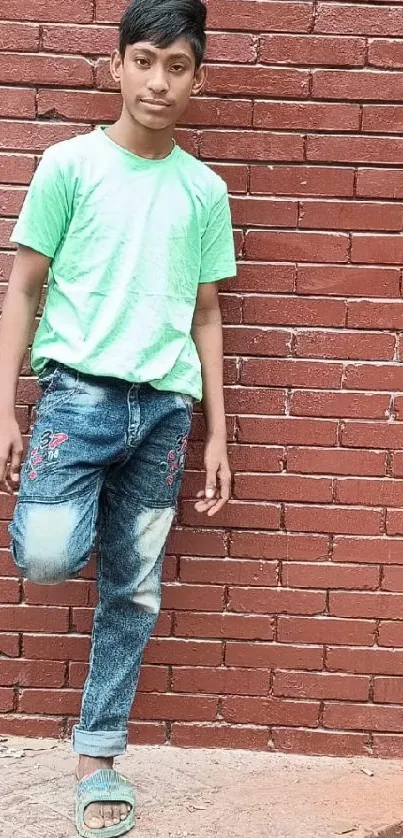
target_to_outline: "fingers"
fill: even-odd
[[[12,447],[10,463],[9,468],[9,477],[14,488],[18,487],[20,476],[21,460],[23,451],[22,446],[19,442],[15,442]]]
[[[8,478],[8,457],[2,456],[0,458],[0,490],[6,491],[9,495],[13,491]]]
[[[210,500],[216,498],[217,486],[217,470],[213,468],[208,468],[206,472],[205,497]]]
[[[222,467],[218,472],[220,487],[219,497],[207,512],[208,517],[212,517],[218,513],[227,503],[230,497],[231,487],[231,473],[229,469]]]

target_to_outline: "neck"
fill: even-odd
[[[160,131],[148,129],[137,122],[123,109],[121,116],[116,123],[115,123],[106,130],[108,137],[127,150],[136,155],[149,159],[161,159],[167,156],[171,153],[173,146],[174,125]]]

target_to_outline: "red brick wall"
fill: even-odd
[[[210,0],[210,72],[205,99],[192,103],[180,137],[186,148],[215,165],[231,187],[240,268],[239,279],[224,289],[228,426],[234,475],[234,501],[214,525],[201,527],[190,498],[199,482],[202,425],[197,417],[179,525],[171,540],[165,575],[164,610],[148,651],[131,728],[132,741],[185,745],[234,746],[328,753],[403,754],[403,464],[402,272],[403,122],[403,4],[256,0]],[[90,129],[94,122],[112,120],[119,111],[119,97],[113,92],[106,57],[115,42],[115,24],[125,2],[105,0],[2,0],[0,43],[0,212],[0,267],[3,292],[12,260],[8,237],[40,153],[48,144]],[[95,592],[92,574],[49,591],[19,583],[7,551],[7,523],[13,504],[1,495],[0,733],[65,734],[79,709]],[[26,365],[18,394],[20,426],[27,434],[37,390]]]

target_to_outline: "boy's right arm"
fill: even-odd
[[[15,413],[16,392],[21,365],[28,346],[33,325],[39,306],[43,286],[47,278],[51,259],[29,248],[20,246],[15,259],[4,304],[0,328],[0,488],[4,488],[9,492],[18,487],[20,467],[23,448],[22,439]]]

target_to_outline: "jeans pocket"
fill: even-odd
[[[53,364],[49,364],[38,377],[39,382],[43,392],[38,405],[38,416],[45,408],[50,409],[59,406],[70,399],[77,392],[79,383],[79,374],[75,370]]]

